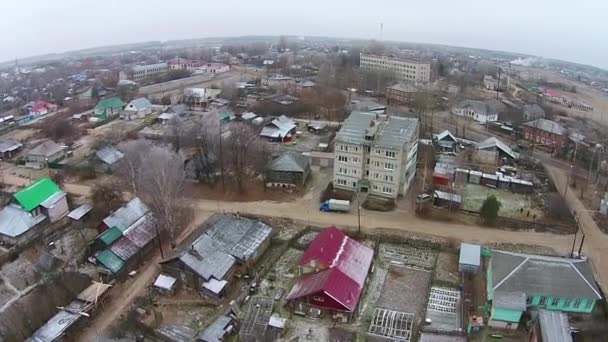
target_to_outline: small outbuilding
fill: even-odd
[[[65,157],[65,148],[51,140],[47,140],[42,143],[31,150],[27,153],[26,158],[27,162],[36,163],[40,164],[45,165],[49,163],[55,162]]]
[[[481,263],[481,249],[480,245],[465,243],[461,243],[460,247],[459,260],[459,272],[474,274],[476,274],[480,271]]]
[[[23,146],[21,143],[14,139],[10,138],[0,141],[0,158],[3,159],[10,158],[14,156],[17,152]]]
[[[290,151],[284,153],[277,158],[271,161],[267,167],[266,174],[266,186],[271,187],[293,188],[303,186],[305,183],[310,173],[310,159],[307,157],[299,153]]]
[[[126,120],[133,120],[138,119],[144,117],[152,112],[152,105],[147,98],[142,97],[133,100],[127,105],[121,113],[119,118]]]

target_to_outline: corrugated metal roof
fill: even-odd
[[[71,211],[68,215],[68,217],[75,220],[79,220],[85,215],[93,209],[92,205],[88,203],[86,203]]]
[[[491,137],[478,144],[478,149],[482,150],[494,148],[495,147],[501,150],[513,158],[517,158],[511,149],[511,148],[504,143],[498,139],[494,137]]]
[[[124,157],[124,154],[120,151],[113,147],[109,146],[108,146],[106,147],[105,147],[100,150],[96,151],[96,155],[100,160],[109,165],[112,165]]]
[[[100,240],[102,242],[107,246],[122,237],[122,231],[116,227],[112,227],[105,230],[105,231],[98,235],[96,239]]]
[[[134,244],[140,248],[142,248],[148,244],[151,240],[155,238],[156,234],[156,221],[154,218],[152,213],[149,213],[144,216],[138,220],[127,229],[123,231],[123,235],[133,242]]]
[[[493,296],[492,303],[494,307],[498,308],[514,310],[525,311],[526,309],[526,294],[523,292],[498,292]]]
[[[113,273],[117,273],[123,268],[125,264],[123,260],[121,259],[109,249],[105,249],[96,254],[96,260]]]
[[[82,316],[76,312],[82,312],[87,305],[83,302],[76,300],[66,306],[65,309],[61,310],[50,319],[41,327],[36,331],[30,339],[33,342],[50,342],[55,341],[61,337],[69,327],[73,325]]]
[[[30,185],[13,194],[16,200],[26,211],[30,211],[37,207],[46,200],[55,194],[62,191],[61,190],[58,185],[48,177],[44,177],[39,179]]]
[[[556,122],[542,118],[524,123],[524,125],[531,127],[537,128],[544,131],[555,134],[562,135],[567,133],[567,129],[562,126]]]
[[[459,264],[471,265],[476,266],[481,266],[481,246],[475,244],[461,243],[460,248],[459,260]]]
[[[338,301],[346,310],[351,311],[356,307],[373,259],[373,250],[348,237],[340,230],[334,226],[324,229],[317,235],[298,262],[299,265],[307,265],[313,260],[319,269],[326,269],[317,273],[305,275],[299,278],[288,295],[288,299],[293,299],[319,292],[321,291]]]
[[[199,341],[210,342],[221,342],[226,334],[228,328],[232,321],[230,317],[223,315],[221,315],[203,331],[201,331],[197,337]]]
[[[226,252],[222,250],[220,246],[211,238],[204,233],[193,245],[191,250],[187,251],[180,256],[180,260],[189,268],[204,279],[208,280],[212,277],[218,279],[223,279],[224,277],[236,262],[235,258]]]
[[[23,234],[39,223],[45,220],[45,216],[41,214],[35,217],[30,214],[30,213],[15,205],[9,205],[0,210],[0,234],[14,238]]]
[[[110,215],[103,220],[104,224],[109,227],[116,227],[123,231],[130,227],[134,223],[142,217],[149,212],[149,209],[139,198],[135,197],[124,206],[120,208]]]
[[[16,140],[11,138],[8,138],[1,141],[0,142],[0,152],[3,153],[16,150],[17,149],[21,147],[23,145]]]
[[[542,338],[542,342],[572,342],[573,340],[567,315],[564,312],[544,310],[542,308],[539,312],[539,320]]]
[[[133,256],[137,253],[140,248],[134,244],[131,240],[123,236],[121,238],[111,245],[110,250],[117,256],[124,261],[127,261]]]
[[[269,238],[272,231],[271,227],[259,221],[243,217],[238,217],[235,215],[223,215],[207,230],[206,234],[212,238],[222,249],[234,257],[244,261],[250,258],[257,250],[264,241]]]
[[[220,294],[222,291],[226,286],[228,284],[226,280],[217,280],[214,278],[212,278],[202,284],[202,287],[216,294]]]
[[[523,292],[527,294],[543,294],[549,296],[557,296],[571,298],[584,298],[601,299],[601,295],[587,260],[543,256],[499,251],[493,251],[491,260],[492,274],[492,284],[495,294],[499,292]]]
[[[195,341],[196,335],[197,334],[195,330],[187,326],[183,325],[169,324],[165,324],[155,330],[160,335],[166,340],[176,342],[190,342]]]

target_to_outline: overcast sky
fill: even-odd
[[[223,36],[258,35],[313,35],[371,39],[379,37],[379,23],[384,23],[384,39],[391,40],[442,44],[517,52],[589,64],[608,69],[608,23],[605,18],[608,11],[608,0],[515,0],[507,1],[471,0],[349,0],[308,0],[302,1],[278,0],[0,0],[0,61],[48,53],[113,44],[147,41]]]

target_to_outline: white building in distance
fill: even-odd
[[[420,82],[429,82],[431,77],[431,63],[424,61],[380,55],[361,53],[360,56],[360,68],[364,70],[375,71],[381,71],[394,72],[399,81]]]
[[[404,118],[367,112],[360,112],[354,111],[344,122],[342,127],[336,136],[335,143],[334,172],[333,181],[334,187],[354,191],[359,185],[360,191],[387,198],[396,198],[407,193],[415,174],[418,142],[419,126],[418,118]]]

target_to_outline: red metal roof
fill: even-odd
[[[350,238],[335,226],[331,226],[319,233],[311,243],[304,254],[297,263],[301,265],[309,265],[314,261],[317,268],[324,270],[313,274],[308,274],[300,277],[288,295],[288,300],[316,293],[322,292],[341,304],[346,310],[351,311],[356,307],[358,300],[364,286],[373,257],[372,249]]]
[[[545,89],[544,94],[545,96],[552,97],[558,97],[560,96],[560,92],[558,90],[552,89]]]

